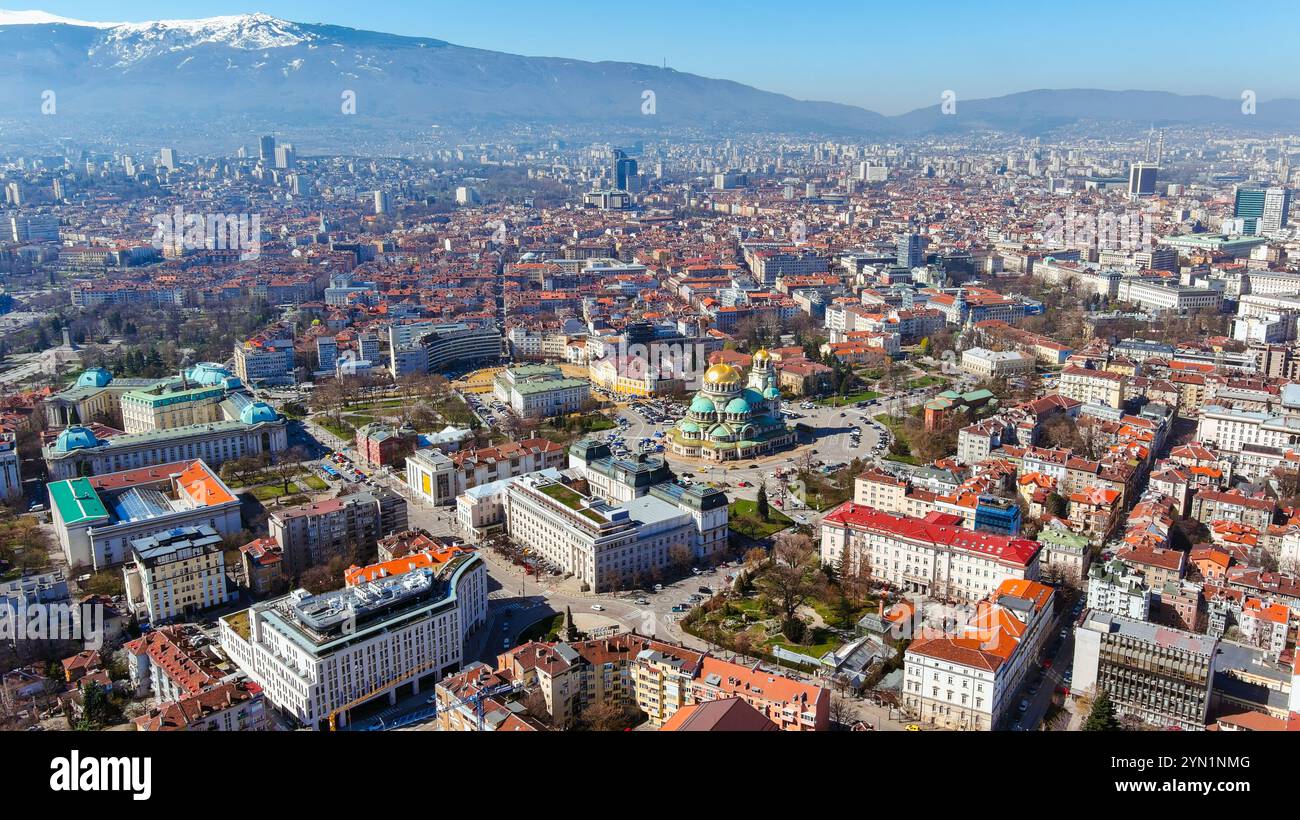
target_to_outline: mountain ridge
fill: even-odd
[[[0,12],[0,72],[13,80],[0,87],[0,103],[19,117],[37,115],[44,90],[56,91],[61,112],[79,116],[124,116],[139,120],[141,127],[167,114],[201,120],[233,111],[275,117],[285,122],[327,124],[342,114],[341,95],[354,92],[358,118],[390,127],[468,122],[557,123],[652,132],[689,130],[845,134],[882,138],[994,131],[1035,135],[1087,121],[1148,125],[1235,126],[1246,128],[1300,128],[1300,100],[1259,101],[1254,116],[1243,115],[1241,100],[1143,90],[1036,89],[990,98],[957,101],[956,115],[946,114],[938,104],[891,116],[844,103],[797,99],[737,82],[636,63],[522,56],[441,41],[320,23],[296,23],[261,13],[207,18],[112,24],[71,20],[36,11]],[[646,91],[653,92],[653,117],[646,114]]]

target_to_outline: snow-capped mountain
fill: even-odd
[[[257,50],[289,47],[319,39],[318,35],[304,30],[296,24],[258,13],[246,15],[223,16],[191,20],[165,20],[140,23],[117,24],[108,28],[103,43],[92,50],[91,56],[111,55],[116,60],[115,65],[124,66],[148,58],[181,51],[203,45],[215,44],[241,50]]]
[[[853,106],[801,101],[734,83],[638,64],[527,57],[453,45],[440,40],[400,36],[327,25],[290,22],[264,14],[113,24],[69,20],[38,12],[0,12],[0,105],[19,116],[37,116],[43,91],[56,92],[60,116],[138,120],[142,128],[159,116],[221,119],[223,115],[266,116],[288,125],[311,121],[340,123],[342,95],[354,94],[356,123],[399,124],[422,130],[431,123],[522,121],[634,125],[647,130],[682,127],[862,131],[881,127],[883,116]]]
[[[961,117],[943,116],[937,105],[893,118],[843,104],[803,101],[736,83],[640,64],[521,56],[454,45],[443,41],[283,20],[264,14],[131,23],[85,22],[34,11],[0,11],[0,117],[37,123],[49,133],[80,124],[91,130],[105,121],[149,135],[160,123],[227,126],[233,116],[287,127],[313,125],[383,129],[391,133],[421,132],[430,125],[556,124],[583,129],[597,139],[607,132],[653,134],[690,132],[713,135],[761,131],[877,136],[994,129],[1035,135],[1086,121],[1123,122],[1141,126],[1187,123],[1278,129],[1300,127],[1300,101],[1261,101],[1256,117],[1242,117],[1240,101],[1145,91],[1043,90],[961,103]],[[47,118],[43,102],[53,91],[59,119]],[[863,83],[885,73],[864,60]],[[349,96],[356,103],[351,114],[342,103]]]

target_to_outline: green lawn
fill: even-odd
[[[540,641],[552,641],[557,639],[559,631],[563,626],[564,614],[557,614],[550,618],[544,618],[528,627],[520,633],[516,641],[516,645],[535,640]],[[502,632],[502,638],[511,637],[508,632]]]
[[[816,629],[813,638],[814,643],[807,645],[795,644],[788,641],[783,637],[770,640],[766,645],[770,647],[780,646],[789,651],[798,653],[815,658],[819,658],[838,647],[844,642],[836,637],[834,633],[825,629]]]
[[[911,447],[908,438],[904,429],[904,421],[887,414],[878,414],[873,418],[878,422],[885,426],[899,443],[906,445],[910,451]]]
[[[916,466],[921,465],[921,461],[916,457],[911,455],[900,455],[888,453],[881,457],[885,460],[898,462]]]
[[[282,497],[286,495],[295,495],[302,492],[295,482],[290,482],[288,492],[285,492],[283,483],[278,482],[273,484],[260,486],[253,489],[253,496],[259,500],[264,501]]]
[[[350,441],[355,437],[355,428],[345,422],[336,422],[326,417],[319,417],[314,421],[317,425],[334,435],[345,440]]]
[[[308,488],[315,491],[322,491],[328,489],[326,482],[316,476],[309,474],[304,474],[295,480],[299,485],[304,485]]]
[[[914,389],[923,388],[938,385],[948,384],[948,379],[937,376],[928,375],[911,380],[907,383],[909,388]]]
[[[729,506],[729,526],[732,531],[756,540],[764,539],[792,525],[794,521],[773,506],[769,506],[768,520],[763,520],[758,514],[756,501],[744,500],[736,500]]]
[[[817,403],[824,406],[837,407],[849,405],[864,401],[868,401],[879,397],[884,394],[869,390],[842,396],[834,396],[818,400]]]
[[[555,483],[543,487],[539,490],[546,495],[595,522],[599,523],[604,519],[596,512],[582,506],[583,496],[563,484]]]

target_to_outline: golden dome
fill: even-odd
[[[754,365],[770,363],[771,356],[766,348],[761,348],[753,354],[752,361]]]
[[[736,382],[740,381],[740,375],[738,371],[730,365],[723,363],[719,363],[709,367],[704,376],[705,383],[711,385],[718,385]]]

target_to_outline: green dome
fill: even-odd
[[[690,412],[704,414],[711,414],[715,412],[715,407],[712,401],[701,395],[697,395],[690,405]]]
[[[243,424],[254,424],[271,421],[276,421],[279,417],[277,412],[269,405],[260,401],[255,401],[245,406],[240,414],[240,419]]]
[[[775,400],[781,398],[781,392],[777,387],[771,386],[764,391],[763,395],[766,400]]]
[[[724,440],[729,437],[730,431],[722,425],[716,425],[709,431],[709,437],[714,440]]]
[[[745,399],[738,397],[729,402],[726,407],[725,412],[729,414],[749,414],[751,411],[751,406]]]
[[[81,373],[76,383],[76,387],[92,387],[101,388],[110,384],[113,378],[110,372],[103,368],[91,368]]]
[[[78,449],[96,447],[101,443],[89,428],[79,426],[70,426],[62,431],[57,437],[55,447],[56,452],[65,453]]]
[[[699,433],[700,429],[699,425],[692,421],[686,420],[681,423],[678,428],[682,433]]]

